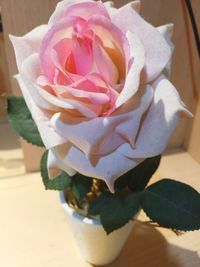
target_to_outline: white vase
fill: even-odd
[[[131,221],[127,224],[121,228],[115,231],[108,235],[107,235],[102,226],[100,222],[97,220],[90,219],[86,217],[82,216],[76,212],[71,208],[69,206],[66,202],[63,192],[60,192],[60,197],[61,203],[67,216],[68,221],[73,233],[76,242],[79,247],[83,258],[88,262],[95,265],[106,265],[114,261],[119,255],[133,227],[133,221]]]

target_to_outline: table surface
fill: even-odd
[[[3,171],[0,172],[0,209],[1,213],[0,220],[0,266],[9,267],[87,267],[91,265],[83,261],[80,255],[70,230],[68,227],[65,215],[59,202],[58,192],[52,191],[45,191],[41,181],[39,173],[25,174],[19,165],[19,173],[14,176],[15,165],[13,167],[13,173],[10,169],[10,177],[3,176]],[[176,236],[173,232],[165,229],[155,228],[142,223],[137,223],[118,259],[113,263],[108,266],[117,267],[177,267],[196,267],[200,266],[200,232],[198,231],[185,233],[180,236]],[[192,159],[187,153],[183,152],[165,156],[162,160],[160,168],[154,178],[156,180],[161,177],[172,177],[190,183],[200,191],[200,169],[199,164]],[[144,220],[144,215],[141,214],[140,218]]]

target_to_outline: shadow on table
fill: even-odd
[[[119,257],[116,261],[111,264],[107,265],[107,267],[169,267],[189,267],[200,266],[200,259],[197,253],[168,243],[161,233],[153,227],[142,224],[137,223],[132,232],[128,240]]]

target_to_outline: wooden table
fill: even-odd
[[[67,224],[65,215],[59,202],[58,192],[52,191],[45,191],[42,184],[39,173],[35,173],[27,175],[21,173],[16,177],[4,178],[0,177],[0,209],[1,213],[0,222],[0,266],[5,267],[87,267],[91,265],[83,261],[80,255],[70,230]],[[119,267],[200,267],[200,231],[186,233],[180,236],[176,236],[173,232],[165,229],[156,229],[143,223],[137,223],[119,258],[114,263],[108,266]],[[172,177],[190,183],[200,190],[200,166],[190,157],[187,152],[177,153],[164,157],[154,180],[163,177],[163,173],[167,177]],[[144,219],[144,215],[139,216]]]

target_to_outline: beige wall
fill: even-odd
[[[3,33],[0,32],[0,96],[5,93],[5,92],[9,90],[9,78],[7,65],[5,53],[5,46]]]

